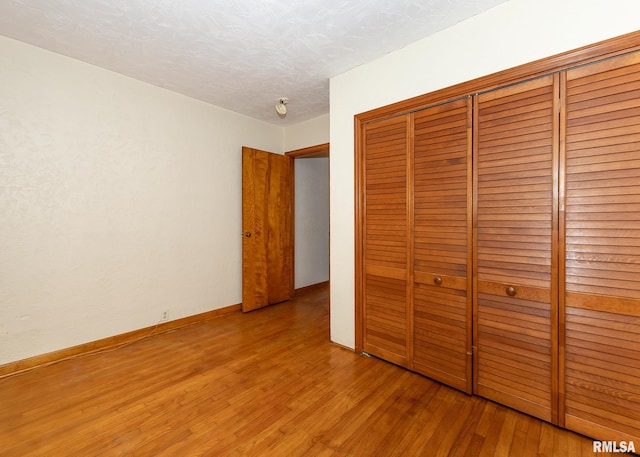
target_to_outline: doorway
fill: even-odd
[[[295,216],[294,228],[295,248],[294,277],[296,290],[329,282],[329,143],[318,145],[286,152],[286,155],[294,158],[295,192],[294,212]]]

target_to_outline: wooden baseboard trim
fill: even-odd
[[[303,293],[307,291],[312,290],[319,288],[324,287],[329,285],[329,280],[314,284],[313,284],[296,289],[295,290],[295,294]]]
[[[79,357],[129,344],[145,338],[209,320],[218,316],[241,311],[241,304],[236,304],[171,321],[160,323],[156,325],[93,341],[79,345],[8,363],[0,366],[0,378],[6,377],[38,367],[55,363],[68,359]],[[329,281],[322,282],[302,287],[295,290],[296,295],[300,293],[327,286]]]
[[[0,366],[0,379],[42,366],[48,365],[69,359],[116,348],[125,345],[156,335],[209,320],[219,316],[235,312],[240,312],[241,304],[236,304],[175,320],[161,323],[148,327],[63,349],[17,361],[8,363]]]

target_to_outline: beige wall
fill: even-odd
[[[330,163],[331,277],[331,337],[334,342],[350,347],[354,347],[354,137],[353,118],[356,114],[495,72],[636,30],[640,13],[640,3],[636,0],[512,0],[488,11],[379,59],[331,79],[330,118],[331,159]]]
[[[0,364],[157,324],[165,310],[170,320],[241,302],[241,145],[279,152],[285,151],[283,129],[56,54],[0,37]]]
[[[290,151],[321,144],[328,143],[330,139],[329,130],[329,115],[327,114],[313,119],[290,126],[285,129],[284,142],[284,151]]]

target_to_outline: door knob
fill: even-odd
[[[433,280],[436,285],[438,285],[438,286],[442,284],[442,278],[439,276],[438,276],[433,279],[435,280]]]
[[[506,289],[506,294],[512,297],[516,295],[516,291],[514,287],[512,286],[508,286]]]

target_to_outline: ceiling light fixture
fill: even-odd
[[[281,117],[285,116],[287,112],[287,108],[286,106],[290,100],[286,97],[281,97],[278,101],[278,102],[275,106],[276,111]]]

